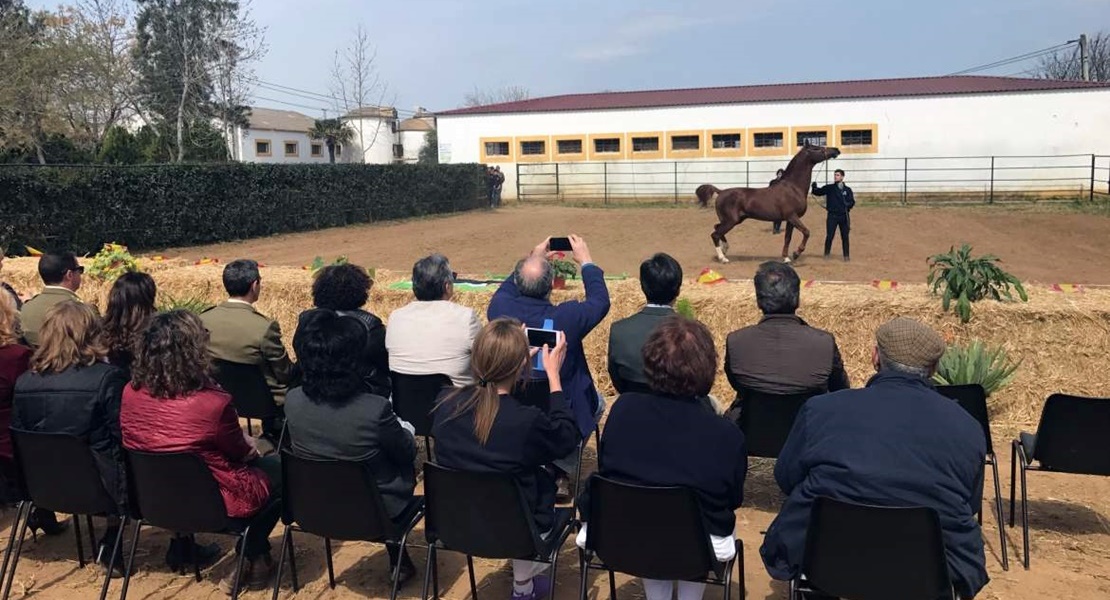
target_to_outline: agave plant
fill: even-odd
[[[971,303],[988,298],[998,301],[1014,301],[1011,287],[1022,301],[1027,301],[1028,297],[1020,281],[997,265],[1001,260],[992,254],[972,258],[970,245],[964,243],[958,251],[952,247],[948,253],[934,255],[928,259],[930,270],[927,280],[933,294],[942,293],[942,308],[946,313],[951,307],[964,324],[970,320],[972,312]]]
[[[174,310],[184,310],[199,314],[213,307],[213,305],[207,301],[203,295],[196,295],[181,297],[175,297],[167,294],[164,299],[158,306],[159,312],[168,312]]]
[[[691,302],[685,298],[680,298],[675,305],[675,312],[680,315],[687,318],[692,319],[696,319],[695,311]]]
[[[949,347],[939,362],[934,381],[941,385],[980,384],[989,395],[1008,384],[1012,380],[1020,362],[1011,361],[1003,347],[999,346],[988,346],[979,340],[973,340],[966,345],[954,345]]]

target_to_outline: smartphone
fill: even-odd
[[[546,344],[550,350],[554,348],[557,342],[557,331],[548,329],[530,328],[526,328],[526,332],[528,339],[528,343],[530,347],[542,348]]]
[[[568,237],[551,237],[549,243],[549,250],[555,252],[555,251],[562,252],[568,252],[573,250],[570,241]]]

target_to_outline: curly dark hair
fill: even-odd
[[[318,308],[340,311],[347,311],[356,310],[362,307],[367,303],[373,282],[365,268],[352,264],[339,264],[325,267],[318,272],[312,287],[313,304]]]
[[[645,373],[650,389],[656,393],[681,397],[704,396],[710,392],[716,375],[718,354],[711,335],[705,325],[695,320],[675,315],[668,318],[657,326],[647,340],[642,351]]]
[[[213,385],[211,374],[211,361],[208,349],[208,333],[199,317],[191,312],[179,309],[155,315],[140,337],[132,367],[132,379],[131,384],[134,389],[145,389],[150,395],[160,398],[177,398]]]
[[[351,400],[363,389],[360,359],[368,337],[366,326],[354,317],[340,315],[329,309],[312,309],[304,313],[294,337],[293,344],[303,375],[303,390],[312,402],[340,406]]]

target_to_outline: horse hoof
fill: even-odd
[[[784,257],[783,262],[787,264],[790,264],[792,261],[793,260],[789,257]]]

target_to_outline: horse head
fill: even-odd
[[[820,146],[816,146],[807,142],[799,152],[810,164],[815,165],[824,161],[837,158],[842,153],[837,147]]]

